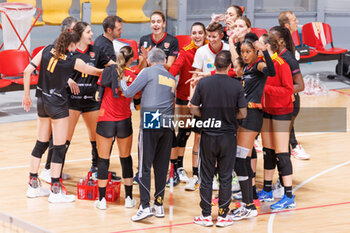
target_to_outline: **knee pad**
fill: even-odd
[[[253,178],[254,177],[254,173],[251,166],[251,159],[252,158],[248,157],[246,159],[246,164],[248,175],[249,178]]]
[[[249,153],[250,149],[239,146],[237,146],[236,154],[236,158],[246,159]]]
[[[96,141],[90,141],[92,147],[92,151],[91,151],[93,158],[97,158],[98,154],[96,143]]]
[[[53,147],[53,153],[52,157],[51,162],[56,163],[62,164],[65,156],[66,150],[66,146],[65,144],[63,145],[57,145],[59,146],[55,145]]]
[[[251,158],[253,159],[257,159],[257,153],[254,146],[253,146]]]
[[[277,154],[276,155],[277,159],[277,163],[279,171],[280,171],[282,176],[292,175],[293,171],[292,165],[289,153],[279,153]]]
[[[272,149],[263,147],[264,163],[264,169],[268,170],[272,170],[275,169],[277,161],[276,160],[275,151]]]
[[[122,174],[123,178],[133,178],[133,163],[132,158],[133,157],[129,156],[125,158],[120,157],[120,160],[122,168]]]
[[[108,172],[110,161],[109,159],[105,159],[98,157],[98,172],[97,170],[98,179],[107,180],[108,178]]]
[[[178,148],[179,147],[185,147],[186,145],[186,143],[191,133],[191,130],[189,129],[179,128],[179,130],[178,134],[176,138]]]
[[[41,159],[42,156],[46,150],[49,146],[49,142],[41,142],[37,140],[32,152],[32,156],[36,157],[37,158]]]
[[[253,177],[251,178],[255,178],[256,176],[256,172],[253,172]]]
[[[248,177],[248,172],[245,159],[240,158],[236,158],[235,171],[238,177],[238,180],[241,181],[248,180],[249,176]]]
[[[53,139],[51,134],[49,142],[49,150],[52,150],[54,145],[53,144]]]

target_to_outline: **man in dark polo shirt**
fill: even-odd
[[[202,79],[198,83],[194,94],[189,104],[191,111],[194,115],[200,116],[202,123],[196,122],[197,127],[202,125],[201,134],[199,161],[200,173],[200,193],[201,199],[200,206],[202,209],[202,215],[194,218],[195,223],[205,226],[209,226],[213,225],[211,214],[212,182],[215,171],[215,164],[217,163],[219,174],[220,185],[219,196],[219,216],[217,220],[216,226],[224,227],[233,224],[232,220],[227,215],[231,198],[232,175],[235,161],[236,149],[236,142],[237,120],[245,117],[247,104],[244,95],[243,87],[239,81],[231,78],[227,75],[228,71],[231,67],[231,55],[229,51],[220,51],[215,57],[216,74]]]
[[[101,48],[104,53],[111,59],[116,62],[116,58],[117,54],[115,52],[114,46],[113,44],[113,40],[120,38],[122,31],[122,24],[123,20],[120,17],[116,16],[108,16],[104,19],[103,23],[104,33],[99,36],[95,39],[94,45]]]

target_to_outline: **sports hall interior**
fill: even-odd
[[[293,169],[293,192],[296,196],[297,208],[274,212],[270,211],[269,203],[262,203],[258,217],[235,222],[232,226],[222,229],[214,227],[206,228],[193,224],[193,217],[200,214],[200,198],[198,189],[192,192],[185,191],[183,182],[174,188],[173,201],[173,219],[169,220],[169,187],[165,192],[165,218],[157,218],[153,217],[141,222],[132,222],[130,218],[138,208],[124,209],[124,191],[122,185],[120,198],[109,204],[107,210],[102,211],[94,207],[93,201],[79,200],[69,204],[49,204],[46,198],[29,199],[25,195],[27,186],[29,167],[29,157],[36,139],[37,114],[35,106],[28,113],[22,108],[23,85],[14,83],[0,89],[0,176],[2,187],[0,193],[0,232],[152,232],[282,232],[350,232],[350,226],[350,159],[349,134],[350,77],[335,75],[336,67],[339,61],[333,58],[321,61],[305,60],[299,64],[305,81],[318,77],[322,93],[301,93],[301,112],[296,121],[296,137],[310,156],[310,160],[298,160],[292,157]],[[188,35],[193,22],[199,21],[207,25],[210,21],[212,14],[224,13],[227,7],[233,4],[245,7],[245,15],[251,20],[253,28],[263,28],[267,30],[276,25],[279,12],[286,10],[292,10],[298,18],[301,32],[302,25],[312,22],[324,22],[331,26],[334,46],[350,50],[349,32],[350,28],[350,2],[346,0],[292,0],[286,1],[270,0],[109,0],[91,0],[91,24],[94,35],[93,40],[104,32],[100,22],[108,15],[118,15],[124,19],[122,38],[138,41],[142,35],[150,34],[149,17],[152,11],[160,10],[166,13],[167,19],[166,31],[173,35]],[[70,16],[80,19],[83,0],[69,0],[53,1],[49,0],[13,1],[0,0],[0,3],[9,2],[25,2],[38,7],[42,12],[30,34],[31,45],[29,50],[52,43],[60,32],[60,23],[65,17]],[[91,163],[91,148],[84,122],[80,117],[65,163],[64,170],[71,178],[63,182],[70,194],[77,194],[77,184],[89,171]],[[138,155],[137,146],[140,116],[138,111],[132,110],[133,136],[132,156],[134,161],[134,173],[136,172]],[[192,133],[186,146],[184,161],[184,168],[190,175],[192,164],[192,147],[194,138]],[[121,167],[118,155],[118,147],[113,145],[110,170],[121,174]],[[259,151],[256,183],[259,190],[263,184],[263,154]],[[217,217],[218,206],[212,206],[213,219]],[[138,186],[134,185],[134,195],[139,202]],[[36,106],[34,88],[31,92],[33,105]],[[46,152],[40,167],[44,167]],[[4,40],[0,33],[0,43]],[[232,200],[231,209],[236,204]],[[43,182],[44,188],[50,185]],[[275,174],[274,181],[278,178]],[[154,190],[152,186],[151,195]]]

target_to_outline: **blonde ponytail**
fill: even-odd
[[[131,47],[129,46],[125,46],[121,48],[118,54],[116,64],[117,64],[116,69],[116,70],[118,74],[118,80],[120,80],[122,79],[124,74],[124,70],[126,66],[126,64],[133,56],[133,51]]]

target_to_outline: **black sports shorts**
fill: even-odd
[[[88,99],[84,100],[69,99],[68,104],[70,109],[74,110],[79,111],[82,113],[90,112],[99,110],[101,105],[101,102],[97,102],[93,100]]]
[[[262,127],[263,119],[263,112],[261,109],[255,108],[248,108],[247,110],[247,114],[246,118],[242,119],[241,124],[240,126],[246,129],[251,130],[259,133]]]
[[[69,116],[69,114],[68,105],[66,104],[62,106],[57,106],[50,104],[45,104],[42,98],[43,97],[38,97],[37,100],[37,108],[38,116],[41,117],[45,118],[49,117],[53,119],[59,119],[64,118]]]
[[[189,100],[183,100],[176,97],[175,103],[178,105],[187,105],[189,102]]]
[[[276,120],[286,121],[290,121],[292,117],[292,113],[280,115],[274,115],[264,112],[263,114],[263,118],[271,119]]]
[[[106,138],[110,138],[115,136],[118,138],[125,138],[130,136],[133,132],[132,126],[131,117],[128,118],[120,121],[103,121],[97,122],[97,124],[96,133]]]
[[[293,103],[293,111],[292,116],[296,117],[298,114],[300,110],[300,97],[298,93],[296,93],[295,95],[294,93],[295,101]]]

